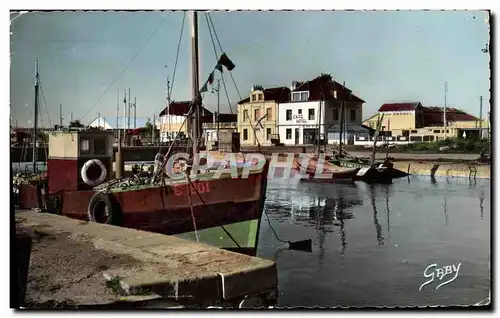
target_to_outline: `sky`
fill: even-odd
[[[490,88],[490,55],[481,51],[490,41],[488,13],[477,11],[343,11],[248,12],[210,12],[221,47],[237,66],[232,72],[236,87],[226,69],[223,74],[229,102],[221,80],[220,111],[230,112],[228,104],[235,110],[239,100],[247,97],[254,83],[265,87],[290,86],[292,81],[310,80],[322,73],[329,73],[337,82],[344,82],[358,96],[365,100],[363,118],[369,117],[383,104],[389,102],[420,101],[425,106],[444,106],[446,81],[448,82],[447,105],[461,109],[474,115],[479,116],[479,96],[483,96],[483,118],[489,110]],[[191,99],[191,80],[190,15],[181,11],[109,12],[36,12],[19,15],[11,13],[10,60],[10,102],[12,122],[24,127],[32,125],[34,97],[34,62],[38,59],[41,84],[40,104],[42,127],[59,123],[59,105],[62,104],[64,123],[68,123],[70,116],[88,123],[97,116],[116,117],[117,95],[120,99],[120,112],[122,117],[124,89],[129,90],[137,102],[137,117],[152,117],[164,108],[166,97],[166,78],[175,75],[171,98],[178,101]],[[205,13],[199,12],[200,87],[211,72],[217,61],[209,32]],[[217,110],[217,93],[204,93],[205,108]],[[181,30],[183,29],[176,68],[175,63]],[[221,50],[215,39],[218,55]],[[221,77],[217,70],[216,79]]]

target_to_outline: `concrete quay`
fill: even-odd
[[[69,302],[71,307],[110,308],[205,308],[211,306],[239,308],[258,306],[275,306],[277,297],[277,265],[272,261],[240,254],[170,236],[72,219],[52,214],[29,211],[18,211],[15,216],[17,234],[28,233],[33,237],[26,295],[26,304],[54,303],[58,304]]]
[[[465,163],[441,162],[426,162],[404,161],[394,161],[394,168],[413,175],[423,176],[448,177],[477,178],[490,179],[491,173],[491,166],[486,164],[477,165]]]

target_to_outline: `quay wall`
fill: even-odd
[[[440,153],[390,153],[387,155],[397,162],[418,161],[423,161],[436,162],[440,161],[444,164],[446,161],[453,162],[474,161],[479,157],[479,154]],[[141,146],[137,147],[122,147],[122,154],[124,162],[133,161],[153,161],[155,156],[160,149],[156,146]],[[268,146],[260,148],[265,155],[270,156],[274,153],[310,153],[315,151],[314,146]],[[32,148],[27,148],[23,149],[19,147],[13,147],[11,150],[11,162],[32,162]],[[363,158],[371,158],[371,151],[368,150],[364,151],[357,150],[353,151],[347,151],[352,155]],[[45,161],[48,149],[39,147],[37,156],[39,161]],[[258,152],[258,147],[242,147],[242,152]],[[186,147],[173,147],[173,153],[182,152],[186,151]],[[376,154],[377,160],[382,160],[387,156],[383,151]],[[163,146],[160,152],[165,153],[169,147]],[[334,149],[328,146],[326,152],[330,154]],[[118,150],[115,146],[113,154]]]
[[[426,162],[404,161],[396,161],[394,164],[394,168],[413,175],[443,177],[462,177],[467,178],[472,177],[490,179],[491,171],[491,165],[470,165],[467,163],[439,162]]]

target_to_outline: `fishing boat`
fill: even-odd
[[[393,175],[393,164],[386,159],[384,162],[375,162],[376,144],[382,123],[383,115],[378,118],[374,141],[372,157],[371,161],[367,161],[347,154],[342,148],[344,121],[344,102],[342,99],[341,108],[340,139],[338,152],[332,157],[328,157],[329,162],[344,168],[358,169],[356,173],[353,177],[353,181],[363,181],[369,183],[378,183],[385,184],[392,183]],[[345,82],[342,86],[345,87]]]
[[[202,169],[198,167],[199,152],[200,120],[201,97],[198,78],[198,17],[196,10],[191,14],[192,74],[192,99],[186,121],[190,126],[192,145],[190,153],[191,160],[177,162],[172,171],[168,171],[171,147],[165,156],[159,153],[155,159],[155,170],[146,177],[137,175],[125,178],[112,178],[113,150],[113,133],[95,129],[72,129],[56,131],[49,136],[49,145],[47,175],[43,182],[20,182],[19,187],[19,208],[44,208],[48,211],[72,218],[172,235],[193,240],[249,255],[256,255],[260,224],[267,185],[268,159],[245,161],[245,155],[238,153],[230,157],[239,159],[231,160],[229,165],[215,169]],[[222,71],[223,65],[230,71],[235,67],[224,52],[209,77],[208,83],[216,70]],[[121,155],[115,155],[117,169],[122,166]]]

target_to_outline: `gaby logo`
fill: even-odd
[[[456,264],[458,265],[452,264],[454,265],[447,265],[439,268],[437,264],[432,264],[427,267],[424,271],[424,276],[431,279],[426,281],[420,286],[419,291],[421,291],[423,287],[433,282],[435,278],[440,282],[435,288],[436,290],[441,287],[454,281],[458,276],[461,265],[461,263]],[[452,276],[450,279],[445,280],[445,277],[449,277]]]

